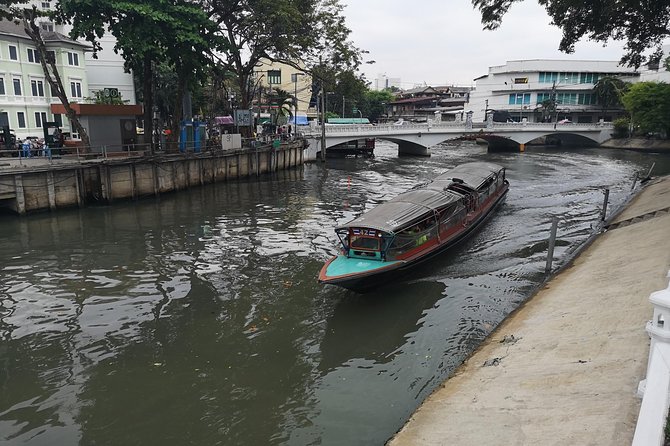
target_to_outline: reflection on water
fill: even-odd
[[[254,181],[218,184],[148,200],[17,218],[0,216],[0,440],[12,444],[381,444],[398,429],[423,398],[460,363],[502,319],[528,297],[543,277],[547,235],[552,215],[560,216],[557,263],[588,237],[603,201],[602,188],[611,187],[611,207],[626,199],[634,174],[656,162],[656,173],[670,172],[669,156],[603,150],[531,149],[523,154],[489,154],[476,144],[446,145],[436,148],[430,159],[398,158],[392,146],[380,144],[375,159],[328,160],[327,169],[318,164]],[[320,266],[338,247],[333,228],[379,203],[464,161],[487,160],[507,166],[511,187],[507,200],[481,230],[449,253],[439,256],[394,285],[363,296],[338,288],[320,287],[315,281]]]

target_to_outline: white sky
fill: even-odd
[[[369,81],[374,83],[379,74],[401,79],[403,88],[410,88],[417,84],[438,85],[474,85],[473,79],[488,73],[488,66],[503,65],[507,60],[539,59],[619,60],[623,54],[623,44],[618,42],[609,43],[605,48],[601,43],[585,41],[578,43],[573,54],[566,54],[558,51],[561,33],[557,27],[550,25],[551,20],[544,9],[534,0],[526,0],[513,6],[504,17],[501,27],[494,31],[483,31],[479,11],[475,10],[469,0],[342,0],[347,24],[352,31],[351,38],[357,47],[369,51],[366,60],[375,60],[375,64],[362,66],[361,70]]]

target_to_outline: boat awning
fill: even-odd
[[[475,190],[481,186],[491,174],[499,172],[503,167],[492,163],[482,162],[473,162],[460,165],[440,175],[426,186],[430,189],[442,190],[450,185],[454,179],[460,180],[469,187]]]
[[[462,195],[447,191],[441,191],[423,188],[409,191],[399,195],[388,202],[379,205],[355,219],[337,229],[353,227],[365,227],[391,233],[407,226],[419,220],[431,211],[443,208],[459,200]]]
[[[214,118],[217,125],[233,125],[234,121],[232,116],[220,116]]]
[[[419,221],[432,211],[442,209],[459,201],[464,196],[459,192],[448,190],[449,186],[456,182],[464,185],[474,190],[478,189],[492,174],[500,172],[502,167],[493,163],[479,162],[473,162],[460,165],[436,177],[432,182],[401,194],[386,202],[379,205],[344,225],[337,228],[338,230],[356,227],[370,228],[390,233],[395,232]]]

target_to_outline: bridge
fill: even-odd
[[[325,144],[326,150],[337,145],[361,139],[372,138],[387,140],[398,144],[398,153],[404,155],[430,156],[430,147],[446,141],[464,137],[480,138],[488,141],[491,148],[515,148],[523,152],[527,143],[541,137],[551,137],[560,141],[592,145],[598,145],[611,137],[613,127],[611,123],[530,123],[526,122],[504,123],[495,123],[490,121],[482,123],[457,122],[431,122],[419,124],[407,123],[400,125],[389,124],[379,125],[325,125]],[[315,160],[321,151],[322,130],[320,126],[313,126],[303,133],[309,144],[305,152],[305,160]]]

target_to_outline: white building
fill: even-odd
[[[665,68],[664,63],[665,59],[670,56],[670,45],[663,45],[663,55],[657,67],[652,68],[648,66],[641,72],[640,81],[647,82],[661,82],[670,83],[670,72]]]
[[[105,34],[100,40],[102,50],[97,53],[96,59],[91,51],[85,52],[86,67],[88,79],[85,97],[94,97],[94,92],[107,88],[118,89],[123,100],[130,104],[136,104],[135,87],[132,73],[126,72],[124,68],[124,60],[122,55],[114,52],[116,40],[111,34]],[[41,28],[48,31],[54,31],[67,36],[73,27],[67,25],[55,25],[45,18],[41,20]],[[40,10],[47,11],[53,9],[58,0],[31,0],[30,3]],[[88,42],[82,42],[89,46]]]
[[[567,118],[574,122],[597,122],[601,119],[610,121],[622,112],[618,110],[605,110],[598,105],[593,90],[595,83],[604,76],[614,76],[629,82],[639,81],[640,75],[634,68],[622,67],[615,61],[543,60],[518,60],[508,62],[504,65],[490,67],[488,74],[475,79],[475,89],[470,95],[470,101],[466,108],[466,112],[471,111],[473,122],[485,121],[487,112],[498,111],[516,121],[526,119],[530,122],[537,122],[548,117],[542,113],[542,102],[555,96],[557,111],[551,120]]]
[[[370,87],[371,89],[379,91],[382,90],[387,89],[392,87],[401,88],[401,78],[395,78],[389,77],[385,74],[379,73],[373,81]]]
[[[61,126],[63,131],[70,131],[69,124],[64,116],[51,113],[51,104],[60,104],[60,100],[53,94],[44,74],[37,51],[32,41],[25,33],[23,26],[4,20],[0,22],[0,126],[8,125],[20,140],[29,136],[43,137],[44,122],[55,122]],[[44,31],[43,36],[49,56],[53,57],[70,100],[74,102],[82,102],[88,88],[84,53],[89,47],[52,31]]]

